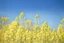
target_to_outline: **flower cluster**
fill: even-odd
[[[31,20],[25,20],[25,22],[20,24],[19,23],[17,20],[18,19],[14,20],[11,24],[6,25],[3,29],[0,29],[0,43],[64,43],[64,24],[61,23],[61,25],[60,23],[57,29],[53,29],[49,26],[47,22],[44,22],[41,26],[37,24],[33,24]],[[24,15],[20,16],[22,17]],[[24,13],[20,13],[22,14]]]

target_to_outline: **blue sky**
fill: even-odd
[[[47,21],[50,26],[54,28],[56,28],[60,22],[60,21],[64,16],[64,1],[62,0],[0,0],[0,16],[5,16],[9,17],[11,21],[15,19],[15,17],[19,15],[21,11],[22,12],[26,12],[25,13],[26,18],[30,20],[30,19],[33,20],[34,20],[34,18],[35,14],[39,14],[40,18],[41,18],[39,23],[41,24],[45,21]]]

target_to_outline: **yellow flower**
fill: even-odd
[[[12,25],[18,25],[18,24],[15,20],[14,22],[13,20]]]

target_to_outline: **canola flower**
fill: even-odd
[[[24,23],[26,26],[23,26],[23,25],[19,25],[19,22],[16,21],[15,19],[12,23],[7,25],[8,25],[3,27],[3,29],[0,29],[0,43],[64,43],[64,24],[61,23],[61,24],[60,23],[57,29],[54,29],[52,30],[52,28],[50,27],[47,22],[45,22],[40,26],[36,24],[32,24],[32,21],[31,20],[26,20],[25,22],[26,22],[26,24]],[[24,15],[24,13],[21,13],[22,15],[21,16],[23,16]],[[31,30],[30,30],[31,27]],[[29,26],[27,27],[27,26]],[[64,20],[64,19],[63,20]]]

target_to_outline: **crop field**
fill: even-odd
[[[40,18],[37,13],[36,16],[34,18],[36,22],[34,25],[32,20],[27,20],[24,15],[24,12],[21,12],[23,13],[19,13],[21,14],[15,18],[15,20],[10,23],[7,24],[7,23],[4,24],[5,21],[2,21],[0,24],[0,43],[64,43],[64,26],[63,22],[64,24],[64,19],[63,19],[58,22],[62,21],[61,22],[58,26],[58,28],[54,28],[54,29],[49,26],[47,22],[42,23],[42,25],[38,25],[38,22]],[[6,18],[4,19],[2,20],[9,20]],[[0,21],[1,21],[1,20],[0,19]],[[22,22],[21,23],[21,21],[22,21]],[[3,23],[2,24],[2,22],[3,22]]]

